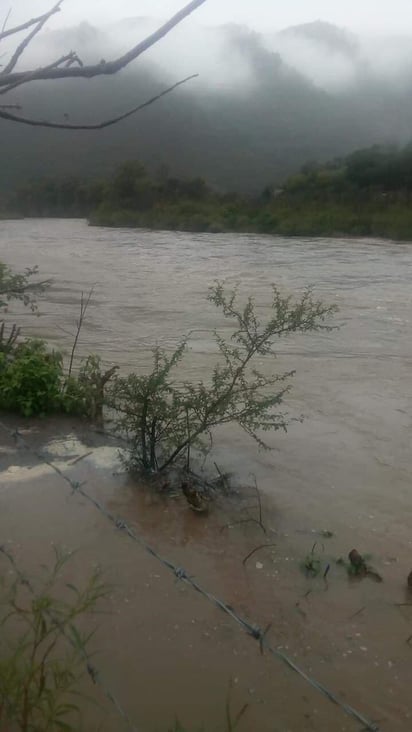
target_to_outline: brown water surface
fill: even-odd
[[[81,221],[0,221],[0,257],[15,268],[38,264],[44,277],[53,277],[54,284],[41,303],[39,318],[13,307],[8,316],[19,322],[27,334],[43,336],[60,348],[69,349],[81,291],[95,286],[79,353],[98,352],[107,364],[118,363],[124,371],[146,368],[154,342],[171,349],[182,334],[192,330],[191,350],[184,363],[184,378],[205,377],[214,359],[211,331],[217,323],[214,308],[205,302],[208,286],[217,277],[240,283],[241,291],[255,294],[263,309],[272,281],[291,294],[310,284],[323,299],[339,304],[341,329],[330,334],[299,336],[280,342],[276,368],[298,370],[287,406],[293,416],[305,415],[305,422],[292,426],[288,435],[274,435],[272,453],[261,453],[236,429],[223,429],[216,435],[213,459],[236,474],[239,484],[250,484],[254,473],[264,496],[268,541],[278,545],[254,556],[244,569],[241,558],[266,539],[255,524],[234,525],[245,513],[244,504],[223,500],[206,518],[193,515],[180,498],[169,502],[133,485],[116,466],[116,446],[99,445],[82,427],[63,420],[52,423],[17,421],[30,443],[47,450],[70,477],[87,480],[92,492],[133,525],[162,552],[194,574],[202,584],[263,627],[271,621],[270,641],[285,650],[307,671],[389,731],[411,730],[412,647],[405,641],[412,635],[412,607],[404,586],[412,565],[411,459],[412,411],[412,245],[382,241],[306,240],[248,236],[212,236],[89,228]],[[240,729],[268,732],[356,730],[360,727],[283,666],[265,655],[230,620],[186,586],[176,583],[163,567],[109,525],[102,516],[32,456],[25,465],[11,438],[0,451],[0,522],[2,541],[8,541],[23,565],[31,570],[49,555],[52,541],[80,550],[72,570],[80,581],[98,560],[116,586],[110,603],[114,613],[103,621],[97,643],[100,667],[140,730],[162,730],[176,715],[193,728],[222,729],[229,678],[234,679],[234,707],[251,704]],[[384,577],[384,583],[350,581],[334,560],[357,547]],[[332,564],[327,581],[305,579],[299,566],[317,540],[323,562]],[[104,717],[104,730],[122,729],[112,717]],[[93,454],[74,466],[69,461],[91,448]],[[320,536],[325,528],[334,534],[330,539]]]

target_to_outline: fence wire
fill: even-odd
[[[211,603],[233,619],[249,636],[259,643],[261,650],[265,650],[273,657],[281,661],[317,691],[339,708],[347,715],[362,725],[362,732],[379,732],[379,725],[374,722],[345,702],[323,684],[308,674],[301,668],[286,654],[270,645],[266,637],[266,632],[259,626],[240,616],[233,608],[200,585],[195,578],[189,575],[184,568],[163,557],[129,526],[127,522],[111,513],[100,501],[88,493],[84,487],[87,483],[81,483],[73,480],[41,452],[31,447],[17,429],[13,431],[7,428],[4,424],[0,423],[0,428],[15,439],[17,447],[24,449],[48,466],[69,485],[73,494],[79,494],[96,508],[114,525],[116,529],[124,533],[175,575],[176,578],[190,586],[204,597]]]

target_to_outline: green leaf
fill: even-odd
[[[73,732],[73,727],[67,723],[62,721],[63,720],[55,719],[54,724],[57,729],[62,730],[65,732]]]

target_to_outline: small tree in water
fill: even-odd
[[[129,468],[156,472],[166,470],[178,462],[190,469],[191,450],[202,449],[216,426],[237,422],[262,448],[270,449],[263,433],[282,429],[286,431],[290,419],[279,409],[291,387],[289,382],[295,371],[278,374],[267,374],[257,368],[256,362],[275,356],[275,343],[279,338],[298,332],[330,331],[332,327],[328,321],[337,308],[314,299],[311,291],[307,290],[299,301],[283,296],[274,285],[269,316],[263,321],[258,317],[255,300],[250,296],[244,305],[240,305],[237,290],[227,293],[222,283],[218,282],[210,289],[208,298],[233,324],[233,332],[228,340],[215,330],[214,335],[220,357],[207,382],[181,382],[173,378],[173,372],[180,364],[187,350],[188,338],[182,341],[171,356],[158,347],[154,351],[153,369],[148,376],[131,375],[116,378],[110,391],[110,402],[119,414],[118,426],[127,432],[131,440]]]

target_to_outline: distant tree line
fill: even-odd
[[[259,196],[248,197],[235,193],[221,193],[214,190],[201,178],[185,179],[173,177],[165,167],[152,174],[139,162],[129,161],[116,170],[109,178],[100,180],[48,179],[28,183],[11,194],[3,205],[4,212],[27,217],[86,217],[92,224],[106,226],[122,226],[205,232],[249,232],[303,236],[329,236],[333,235],[380,236],[412,240],[412,145],[403,148],[374,146],[324,164],[306,163],[298,174],[287,179],[281,188],[267,186]]]
[[[286,185],[288,192],[302,194],[310,197],[317,193],[326,192],[332,196],[341,197],[346,195],[348,199],[360,193],[371,197],[375,194],[400,193],[408,193],[412,191],[412,143],[402,149],[396,146],[375,146],[365,149],[359,150],[344,158],[338,158],[322,165],[314,163],[307,163],[302,169],[300,174],[289,179]]]
[[[16,190],[3,201],[3,210],[18,216],[31,217],[86,217],[93,223],[101,223],[105,225],[165,225],[168,229],[179,226],[202,229],[215,217],[230,218],[230,213],[241,209],[243,203],[251,207],[252,203],[237,194],[221,194],[211,189],[203,178],[183,179],[173,177],[164,166],[152,176],[140,162],[130,161],[121,166],[107,179],[96,180],[62,179],[44,179],[30,182]]]

